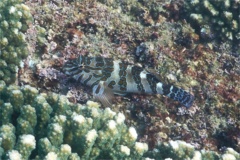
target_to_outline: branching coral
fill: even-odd
[[[0,2],[0,80],[4,80],[7,84],[14,82],[16,78],[16,73],[18,72],[18,68],[20,65],[21,60],[27,56],[28,54],[27,46],[24,33],[27,29],[28,22],[29,23],[32,19],[32,17],[30,13],[30,9],[25,5],[22,2],[22,0],[10,1],[4,0]]]
[[[54,93],[44,94],[39,93],[36,89],[27,85],[22,87],[12,86],[7,87],[4,81],[0,81],[0,94],[1,98],[0,105],[1,112],[0,127],[0,158],[7,159],[12,159],[16,158],[21,159],[85,159],[138,159],[146,156],[157,159],[162,158],[173,158],[177,159],[196,158],[219,158],[224,159],[231,158],[240,159],[240,154],[229,147],[221,154],[211,151],[199,150],[195,150],[194,146],[182,141],[172,141],[160,144],[152,151],[148,151],[148,146],[146,143],[136,142],[138,136],[136,130],[132,127],[128,128],[125,124],[125,116],[121,113],[113,112],[110,108],[100,109],[98,103],[89,101],[84,105],[70,103],[65,96],[61,96]],[[11,97],[17,93],[19,104]]]
[[[231,160],[235,160],[240,158],[240,154],[235,151],[231,148],[226,148],[222,154],[218,154],[218,153],[212,151],[202,150],[195,150],[193,145],[190,144],[183,141],[182,141],[176,140],[178,141],[170,141],[167,143],[162,143],[157,146],[154,150],[147,153],[145,154],[147,155],[151,158],[162,159],[192,159],[196,160],[205,159],[214,159]]]
[[[238,0],[188,0],[184,2],[184,6],[183,6],[189,19],[196,30],[198,30],[201,35],[202,33],[202,37],[206,40],[206,37],[212,40],[214,37],[214,39],[218,39],[221,41],[229,41],[235,47],[234,49],[236,53],[238,46],[239,48],[240,38],[240,29],[239,31],[240,23],[239,11],[240,1]]]
[[[99,109],[99,103],[88,101],[87,105],[74,104],[70,103],[65,96],[60,96],[54,93],[44,94],[39,94],[35,88],[28,86],[24,86],[20,87],[16,86],[11,86],[7,87],[4,81],[0,81],[0,95],[1,99],[0,104],[1,115],[0,124],[1,124],[0,133],[1,146],[4,151],[1,155],[1,158],[7,158],[11,159],[12,156],[17,156],[23,159],[52,159],[49,157],[56,157],[63,159],[80,157],[86,159],[92,159],[107,158],[112,159],[127,158],[138,159],[148,150],[148,146],[144,143],[136,142],[137,136],[136,130],[132,127],[128,128],[124,123],[125,118],[123,114],[114,112],[109,108],[104,109],[106,110]]]

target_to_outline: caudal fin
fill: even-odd
[[[180,88],[178,88],[172,85],[165,85],[159,82],[157,85],[157,92],[160,94],[166,95],[168,97],[179,102],[183,105],[188,108],[192,106],[194,100],[194,96],[188,92],[187,92],[184,90]]]

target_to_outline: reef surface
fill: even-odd
[[[0,98],[1,121],[0,134],[0,156],[7,158],[16,155],[25,158],[46,158],[56,157],[64,159],[85,158],[133,158],[146,157],[154,159],[177,158],[183,159],[190,158],[240,158],[240,52],[239,9],[240,1],[203,0],[173,1],[164,0],[154,1],[143,1],[79,0],[51,0],[41,1],[15,0],[9,1],[3,0],[0,4]],[[73,81],[63,74],[62,67],[67,60],[79,55],[108,57],[144,67],[155,72],[164,83],[173,84],[191,92],[195,97],[195,101],[192,107],[187,109],[176,102],[161,95],[128,95],[124,97],[116,96],[110,113],[105,113],[107,109],[93,101],[91,90]],[[84,130],[76,134],[66,131],[70,128],[77,130],[78,126]],[[85,126],[79,126],[74,122],[83,122],[89,123],[89,127]],[[109,140],[103,134],[111,135],[113,139]],[[30,139],[36,143],[30,144],[25,139]],[[77,150],[73,147],[82,146],[83,150]],[[77,145],[73,140],[74,137],[80,141]],[[100,124],[91,126],[101,118]],[[60,139],[54,139],[54,135],[59,135]],[[119,114],[124,118],[120,124],[120,120]],[[44,126],[43,133],[38,133]],[[30,120],[28,116],[36,117]],[[27,148],[20,150],[26,144]],[[31,115],[27,110],[35,113]],[[86,135],[91,135],[89,140]],[[118,132],[123,128],[123,132]],[[107,144],[107,140],[112,144]]]

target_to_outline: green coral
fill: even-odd
[[[10,1],[6,0],[2,0],[0,3],[0,60],[0,80],[4,80],[7,84],[14,82],[16,78],[16,74],[20,65],[21,60],[27,56],[28,54],[27,46],[26,44],[24,32],[25,32],[27,28],[27,24],[32,20],[32,17],[30,13],[30,10],[26,5],[22,4],[23,0],[12,0]]]
[[[117,114],[109,108],[103,109],[105,110],[99,108],[99,103],[88,101],[87,105],[74,104],[70,103],[65,96],[60,96],[57,94],[52,93],[46,94],[41,94],[34,88],[27,85],[22,87],[11,85],[8,87],[4,81],[0,81],[0,95],[1,99],[0,104],[1,114],[0,125],[0,139],[1,158],[11,159],[11,157],[16,157],[24,159],[51,159],[55,158],[64,159],[77,159],[81,158],[86,159],[99,159],[103,158],[114,159],[126,159],[139,159],[148,150],[148,146],[144,143],[136,142],[137,136],[136,130],[132,127],[128,128],[124,123],[125,117],[121,112]]]
[[[171,141],[159,144],[154,150],[148,152],[148,145],[145,143],[136,142],[137,138],[137,131],[132,127],[127,127],[124,122],[126,117],[121,113],[117,113],[108,108],[104,109],[100,109],[98,103],[89,101],[84,105],[70,103],[65,96],[61,96],[57,94],[53,93],[46,94],[38,92],[36,88],[26,85],[21,87],[12,85],[7,86],[4,81],[0,81],[0,108],[1,112],[0,127],[0,158],[5,159],[11,159],[15,158],[24,159],[81,159],[139,159],[142,157],[148,157],[156,159],[163,159],[167,158],[178,159],[224,159],[231,158],[240,159],[240,154],[228,147],[222,154],[213,151],[197,150],[192,145],[182,141]],[[14,92],[17,92],[19,103],[16,103],[16,100],[12,98]]]
[[[240,28],[239,17],[239,9],[240,1],[236,0],[186,0],[185,3],[184,8],[186,9],[186,13],[189,15],[189,19],[193,22],[192,24],[196,27],[197,25],[200,29],[201,34],[210,34],[210,28],[215,34],[215,35],[223,41],[228,41],[232,42],[233,45],[238,45],[240,41],[240,33],[239,26]],[[206,36],[210,36],[212,35],[208,35]]]
[[[180,160],[187,159],[193,159],[212,160],[216,159],[227,160],[235,160],[240,158],[240,154],[235,151],[231,148],[226,148],[226,150],[224,152],[220,154],[216,152],[212,151],[202,150],[196,150],[193,145],[190,144],[183,141],[178,140],[174,141],[171,140],[171,141],[163,143],[161,143],[153,150],[146,153],[145,155],[155,159],[182,159]]]

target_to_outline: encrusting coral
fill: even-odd
[[[22,0],[2,0],[0,3],[0,80],[4,80],[7,84],[12,83],[16,80],[16,72],[17,74],[22,59],[26,58],[28,54],[27,46],[24,33],[27,29],[27,24],[32,20],[32,16],[28,7],[22,3],[24,1]]]

